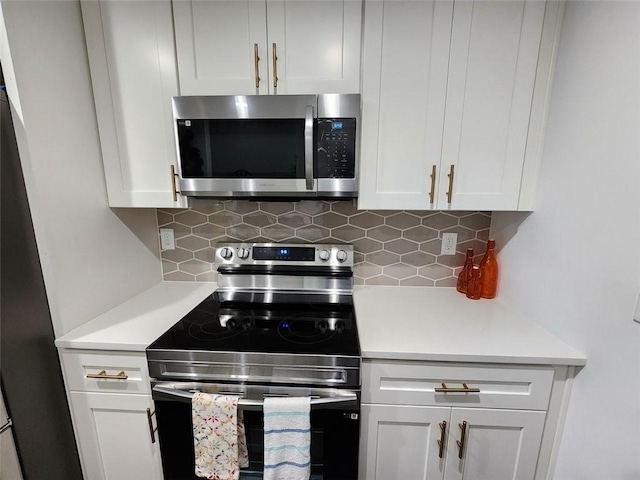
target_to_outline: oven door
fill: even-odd
[[[264,435],[262,405],[265,396],[311,396],[311,480],[357,480],[360,415],[360,392],[335,389],[246,386],[197,383],[153,383],[152,387],[165,480],[180,480],[197,479],[194,473],[195,461],[191,415],[191,397],[195,391],[240,396],[239,407],[243,410],[250,464],[248,468],[241,469],[240,478],[244,480],[263,478]]]
[[[234,196],[315,196],[317,192],[317,182],[314,178],[314,157],[316,153],[314,130],[317,113],[317,97],[313,95],[294,95],[290,96],[224,96],[202,97],[174,97],[174,111],[179,160],[180,189],[183,195],[224,197]]]

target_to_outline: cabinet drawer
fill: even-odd
[[[145,353],[132,353],[128,354],[107,352],[61,351],[61,359],[65,374],[68,391],[80,391],[133,393],[150,394],[150,384]]]
[[[362,403],[413,405],[454,406],[475,406],[489,408],[501,408],[545,410],[548,404],[555,370],[551,367],[538,367],[474,364],[459,364],[385,361],[381,362],[364,361],[363,366],[363,382]],[[456,391],[451,389],[465,389],[464,384],[471,392]],[[451,391],[436,391],[443,388],[443,385]]]

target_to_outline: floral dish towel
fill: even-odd
[[[238,441],[239,437],[238,418],[238,397],[232,396],[218,395],[196,392],[192,400],[192,416],[195,458],[195,473],[197,477],[213,480],[238,480],[240,471]],[[243,464],[248,462],[246,455],[243,460]],[[242,452],[246,454],[246,443]],[[242,434],[245,428],[242,426]]]

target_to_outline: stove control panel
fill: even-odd
[[[353,246],[349,245],[319,244],[289,244],[267,243],[246,243],[221,243],[216,246],[215,263],[223,265],[287,265],[310,266],[340,266],[353,267]]]

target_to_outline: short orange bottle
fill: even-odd
[[[473,265],[470,274],[467,286],[466,296],[470,299],[477,300],[481,298],[480,292],[481,290],[481,276],[480,269],[478,265]]]
[[[495,240],[491,239],[487,243],[487,250],[479,265],[480,269],[480,279],[481,289],[480,293],[482,298],[486,298],[488,299],[495,298],[497,292],[498,276],[498,272],[499,270],[495,250]]]
[[[468,248],[466,254],[466,259],[463,267],[459,274],[456,287],[458,292],[466,293],[471,270],[473,266],[473,248]]]

